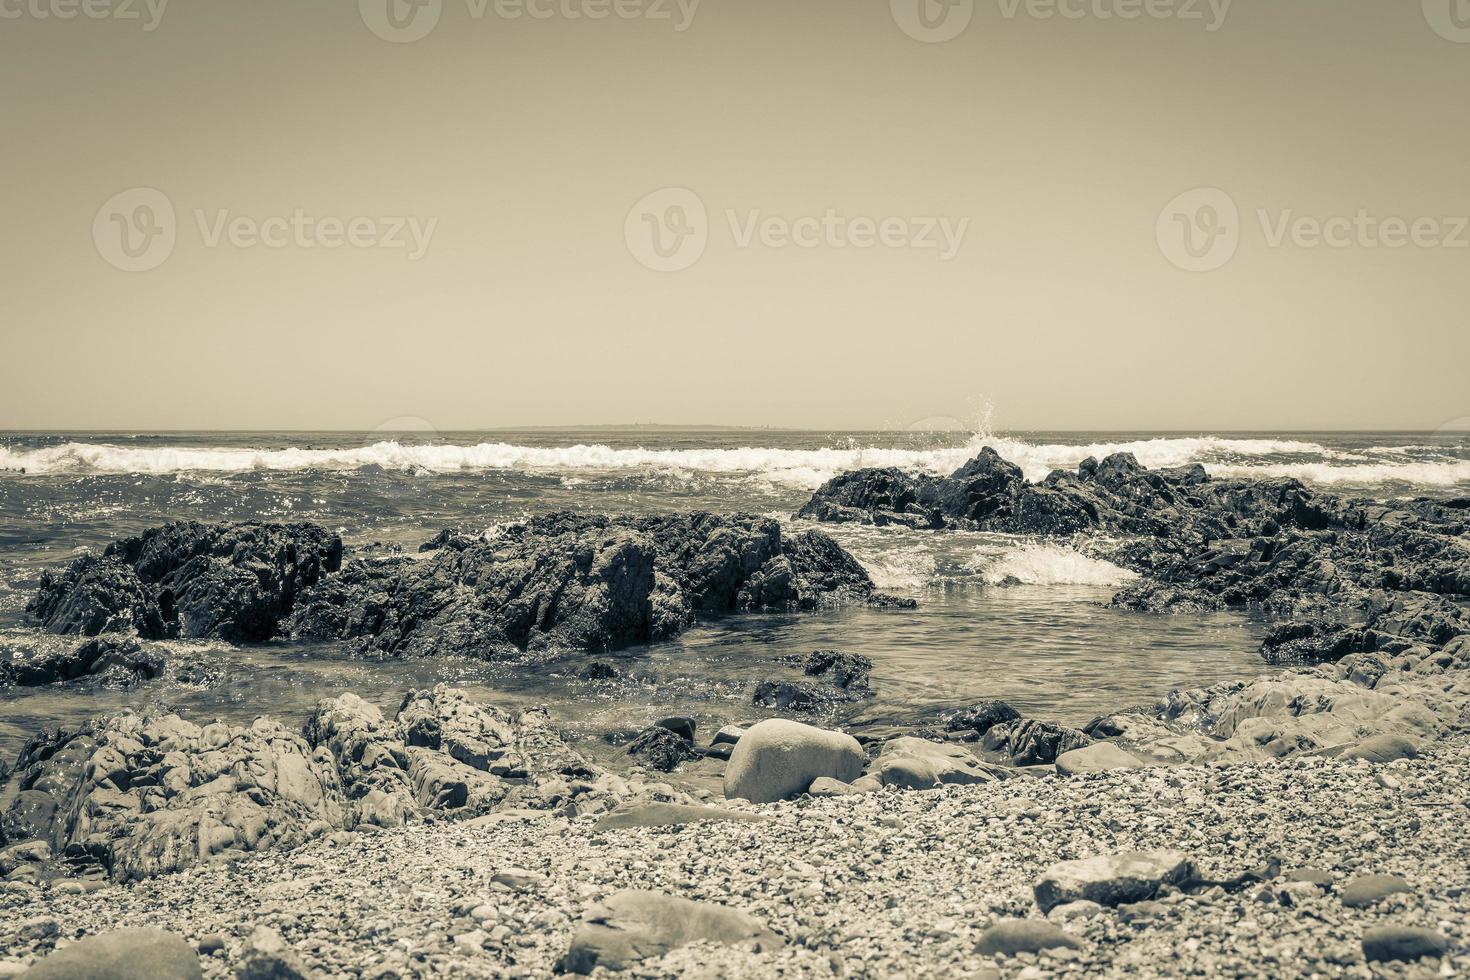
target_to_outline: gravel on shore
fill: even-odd
[[[271,926],[323,977],[542,977],[552,974],[584,910],[621,888],[642,888],[732,906],[758,917],[787,941],[784,949],[760,953],[696,943],[643,963],[631,976],[812,977],[1260,976],[1285,977],[1450,976],[1470,969],[1470,739],[1455,736],[1428,746],[1422,757],[1385,764],[1307,756],[1260,764],[1145,769],[798,801],[754,808],[775,818],[769,822],[721,822],[597,832],[594,820],[517,813],[389,831],[337,833],[288,853],[271,853],[83,894],[10,883],[0,893],[0,977],[67,941],[124,927],[153,925],[220,951],[201,957],[206,977],[231,977],[253,927]],[[1003,917],[1039,917],[1031,886],[1048,865],[1083,856],[1165,848],[1184,851],[1205,879],[1228,879],[1278,858],[1283,874],[1269,883],[1095,911],[1059,923],[1081,947],[996,959],[974,951],[980,933]],[[1448,938],[1452,952],[1440,962],[1365,964],[1361,943],[1365,930],[1387,924],[1429,928]],[[1346,908],[1337,894],[1350,879],[1366,874],[1397,874],[1412,887],[1366,908]],[[1331,873],[1331,890],[1285,878],[1308,868]]]

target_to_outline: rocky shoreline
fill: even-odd
[[[1470,744],[1460,736],[1436,744],[1418,759],[1390,763],[1306,757],[1285,762],[1115,771],[1061,778],[1032,778],[914,793],[888,792],[770,804],[750,810],[769,818],[604,830],[595,819],[515,811],[467,822],[329,835],[298,848],[88,892],[9,885],[0,890],[6,972],[68,940],[146,925],[169,931],[199,950],[203,976],[227,977],[264,958],[256,950],[275,933],[285,945],[275,972],[239,975],[291,976],[290,963],[319,976],[549,976],[569,954],[581,923],[612,895],[636,888],[742,910],[781,939],[761,950],[699,941],[638,962],[632,976],[1276,976],[1425,976],[1463,967],[1470,914],[1470,847],[1462,833],[1470,784]],[[1058,905],[1042,916],[1035,885],[1059,861],[1132,851],[1183,853],[1203,879],[1245,882],[1185,889],[1162,883],[1152,897],[1111,907],[1084,900]],[[1363,938],[1385,927],[1436,933],[1459,952],[1439,962],[1364,962]],[[1406,885],[1362,906],[1349,898],[1355,881],[1375,875],[1399,875]],[[1008,921],[1020,918],[1053,947],[1004,956]]]
[[[626,770],[609,771],[567,746],[544,711],[500,712],[445,686],[409,692],[391,715],[351,695],[322,700],[301,728],[264,718],[247,727],[125,714],[34,737],[0,781],[0,974],[69,975],[83,959],[154,957],[157,976],[508,976],[624,969],[646,976],[1426,975],[1467,966],[1470,851],[1462,832],[1470,789],[1470,618],[1458,602],[1470,587],[1470,501],[1374,503],[1318,495],[1291,481],[1213,482],[1201,470],[1149,471],[1120,456],[1033,484],[988,449],[947,479],[865,470],[829,482],[801,512],[810,519],[1110,537],[1096,545],[1146,578],[1114,599],[1116,608],[1149,612],[1254,605],[1284,617],[1261,653],[1296,668],[1253,680],[1185,691],[1069,729],[994,700],[934,716],[858,724],[845,734],[782,718],[699,736],[690,719],[663,719],[628,745]],[[472,538],[447,530],[416,556],[345,555],[339,539],[312,525],[167,525],[45,578],[31,610],[46,630],[89,638],[72,652],[5,666],[6,682],[38,684],[102,675],[142,684],[163,669],[146,642],[180,634],[254,643],[280,633],[337,639],[374,655],[464,654],[513,661],[560,644],[594,652],[671,636],[703,614],[810,609],[839,601],[890,605],[853,558],[821,532],[786,533],[771,519],[704,515],[619,519],[558,514]],[[868,695],[867,659],[825,649],[803,661],[801,679],[770,678],[756,687],[755,702],[797,716]],[[116,932],[152,924],[167,934]]]

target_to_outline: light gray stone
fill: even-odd
[[[851,782],[862,772],[866,758],[858,742],[849,735],[826,730],[784,719],[769,719],[751,727],[738,743],[726,768],[724,779],[724,794],[729,799],[745,799],[757,804],[792,798],[806,791],[815,779],[825,777]]]
[[[645,958],[657,957],[676,947],[699,941],[739,946],[758,951],[781,948],[783,941],[751,915],[722,905],[692,901],[652,891],[628,890],[618,892],[586,912],[561,965],[564,971],[586,974],[599,967],[611,970],[627,969]]]
[[[1059,905],[1080,900],[1093,901],[1105,906],[1115,906],[1153,899],[1164,884],[1176,884],[1189,878],[1193,872],[1192,861],[1182,851],[1163,850],[1146,852],[1126,852],[1058,863],[1048,868],[1034,885],[1036,902],[1044,913]]]

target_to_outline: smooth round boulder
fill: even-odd
[[[200,980],[202,973],[196,952],[179,936],[152,927],[121,930],[87,938],[50,954],[36,963],[24,976],[29,980]]]
[[[1386,925],[1367,930],[1361,942],[1365,959],[1370,962],[1397,961],[1413,961],[1426,957],[1441,958],[1448,952],[1449,942],[1443,935],[1428,929],[1398,925]]]
[[[1100,742],[1063,753],[1056,758],[1057,772],[1062,775],[1077,775],[1123,769],[1144,768],[1147,764],[1111,742]]]
[[[726,767],[723,786],[726,799],[747,799],[753,803],[765,803],[794,798],[808,789],[814,780],[823,776],[849,783],[861,774],[867,760],[859,743],[850,735],[818,728],[785,719],[769,719],[752,726],[738,742]]]

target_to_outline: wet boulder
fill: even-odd
[[[804,663],[804,672],[806,676],[819,677],[844,690],[860,691],[868,688],[873,662],[865,656],[832,650],[819,650],[813,652]]]
[[[662,772],[671,772],[684,762],[701,757],[690,741],[674,731],[655,724],[643,730],[629,743],[627,754],[643,765]]]
[[[994,725],[987,732],[983,740],[984,747],[987,751],[1008,757],[1014,764],[1023,766],[1054,763],[1061,754],[1090,745],[1093,740],[1083,732],[1054,723],[1022,718],[1018,721]]]

